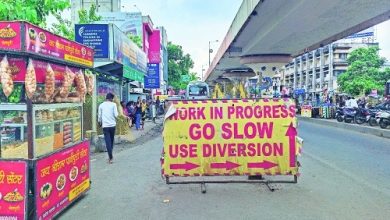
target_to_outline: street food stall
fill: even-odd
[[[93,67],[93,50],[85,46],[58,36],[27,22],[19,21],[0,22],[0,162],[0,219],[51,219],[67,207],[90,188],[90,153],[89,142],[83,139],[83,102],[87,93],[91,94],[93,90],[94,78],[85,73],[85,69]]]

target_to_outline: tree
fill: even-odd
[[[54,33],[71,40],[74,40],[75,38],[74,26],[73,26],[72,22],[67,19],[62,18],[61,14],[59,13],[54,14],[54,15],[57,20],[57,23],[53,24],[51,30]],[[101,20],[101,16],[96,15],[96,5],[92,4],[89,10],[82,9],[78,11],[79,17],[79,23],[82,24],[87,24],[95,22]]]
[[[188,82],[186,82],[182,81],[182,75],[188,75],[191,80],[197,79],[196,73],[191,73],[189,69],[193,68],[194,63],[190,55],[188,54],[184,54],[183,49],[182,51],[182,46],[174,44],[170,41],[168,44],[168,81],[170,85],[171,86],[175,89],[185,89],[188,84]]]
[[[51,14],[55,14],[61,12],[70,6],[70,0],[1,0],[0,7],[0,20],[25,20],[42,27],[46,27],[46,20],[47,16]]]
[[[370,93],[372,89],[377,89],[379,94],[383,94],[385,82],[389,79],[390,75],[390,70],[386,68],[383,72],[380,68],[384,64],[385,60],[379,56],[379,47],[369,47],[367,48],[361,48],[357,49],[350,53],[348,57],[348,63],[349,65],[347,71],[339,76],[337,80],[340,87],[341,91],[348,93],[352,95],[364,95]]]
[[[102,17],[102,16],[97,15],[97,9],[95,4],[92,4],[88,11],[86,9],[82,9],[78,11],[79,19],[79,24],[88,24],[93,23],[96,21],[100,21]]]
[[[130,33],[129,35],[128,33],[128,38],[135,43],[138,47],[142,49],[143,47],[142,43],[143,45],[142,38],[140,36],[136,35]]]

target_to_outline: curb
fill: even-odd
[[[376,127],[372,127],[361,125],[351,124],[343,122],[336,122],[331,120],[333,119],[319,119],[313,118],[301,117],[297,116],[298,120],[302,121],[306,121],[309,122],[323,125],[328,126],[350,130],[361,133],[363,133],[377,136],[390,139],[390,129],[383,129]]]

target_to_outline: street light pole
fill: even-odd
[[[216,41],[209,41],[209,49],[208,47],[209,51],[208,49],[209,57],[209,67],[211,64],[211,54],[213,51],[211,48],[211,43],[218,42],[218,40],[214,40]]]

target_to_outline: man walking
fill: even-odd
[[[107,150],[109,158],[108,163],[112,164],[113,162],[113,154],[112,156],[114,141],[116,123],[116,119],[118,116],[118,112],[116,104],[113,102],[114,96],[111,92],[106,95],[106,101],[101,104],[100,105],[98,111],[98,121],[101,126],[102,126]]]

